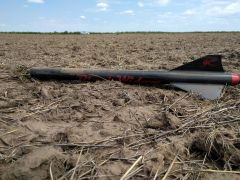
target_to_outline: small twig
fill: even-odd
[[[160,164],[157,170],[153,179],[154,180],[156,180],[158,176],[158,174],[160,170],[161,167]]]
[[[127,179],[129,179],[141,171],[143,167],[143,165],[142,165],[136,169],[128,174],[126,178]]]
[[[201,169],[202,170],[207,157],[207,154],[205,154],[202,164]],[[200,176],[200,172],[199,172],[196,178],[196,180],[198,180],[199,176]]]
[[[71,176],[70,180],[73,180],[75,173],[77,168],[76,168],[80,160],[83,150],[83,148],[82,148],[78,157],[75,167]]]
[[[65,99],[66,98],[62,99],[56,101],[52,103],[51,103],[45,107],[46,106],[41,106],[46,108],[43,109],[39,108],[34,109],[37,111],[30,113],[29,113],[26,115],[20,118],[20,121],[24,120],[24,119],[32,116],[35,115],[48,112],[49,111],[56,109],[59,107],[59,104],[57,104],[65,100]]]
[[[106,160],[105,160],[98,165],[98,167],[102,166],[104,164],[110,160],[111,160],[111,158],[113,155],[114,154],[120,151],[116,151],[112,153],[111,154]]]
[[[125,158],[111,157],[110,156],[109,160],[116,160],[129,161],[136,161],[136,159],[133,159],[137,156],[132,156],[134,157]]]
[[[52,106],[52,107],[41,110],[31,113],[28,114],[20,118],[20,122],[21,121],[26,118],[29,117],[30,117],[37,114],[46,113],[47,112],[55,109],[58,108],[59,105],[54,105],[56,106]]]
[[[182,180],[188,180],[191,173],[187,173],[183,178]]]
[[[57,180],[61,180],[66,179],[69,174],[73,171],[75,170],[73,169],[76,169],[80,167],[81,166],[83,166],[87,164],[89,162],[84,162],[83,164],[79,164],[67,172],[61,177]]]
[[[87,148],[100,147],[107,148],[114,147],[116,146],[110,145],[101,145],[87,144],[54,144],[54,146],[61,146],[76,147],[83,147]]]
[[[234,171],[220,170],[206,169],[195,170],[191,169],[184,169],[182,170],[189,171],[193,171],[202,172],[217,173],[227,173],[236,174],[240,174],[240,171]]]
[[[184,95],[178,99],[176,101],[166,108],[166,111],[169,111],[170,108],[178,102],[185,98],[186,97],[190,95],[188,93]]]
[[[82,174],[78,176],[78,179],[80,179],[86,175],[94,171],[92,170],[95,170],[95,166],[94,167]],[[90,160],[92,161],[88,161],[90,162],[95,165],[95,164],[93,160]],[[92,176],[92,175],[91,174],[91,176]]]
[[[82,177],[92,172],[92,169],[89,170],[79,176],[78,179],[81,179]],[[84,178],[85,178],[86,177],[84,177]]]
[[[120,180],[126,180],[128,175],[132,170],[143,158],[143,156],[140,156],[134,163],[126,172],[121,178]]]
[[[51,180],[54,180],[52,170],[52,161],[51,161],[49,169],[49,173],[50,173]]]
[[[166,179],[170,172],[176,160],[177,156],[178,155],[176,155],[169,167],[166,173],[162,179],[162,180],[166,180]]]
[[[15,132],[19,130],[17,129],[13,130],[2,134],[1,133],[0,138],[4,136]]]

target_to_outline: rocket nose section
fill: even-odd
[[[236,73],[232,73],[231,78],[231,84],[234,86],[240,84],[240,75]]]

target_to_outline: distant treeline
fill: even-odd
[[[50,32],[17,32],[13,31],[11,32],[0,32],[0,34],[51,34],[63,34],[70,35],[74,34],[78,35],[90,34],[149,34],[168,33],[172,34],[181,33],[239,33],[240,31],[204,31],[206,32],[202,31],[186,32],[170,32],[152,31],[140,31],[132,32],[134,31],[116,32],[97,32],[77,31],[72,32],[70,31],[56,32],[58,31]]]
[[[74,32],[71,32],[67,31],[59,32],[53,31],[55,32],[28,32],[22,31],[24,32],[18,32],[12,31],[10,32],[0,32],[2,34],[84,34],[85,33],[86,35],[86,32],[76,32],[78,31]]]

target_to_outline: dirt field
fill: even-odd
[[[216,101],[203,100],[186,92],[154,87],[145,87],[133,85],[126,85],[119,82],[106,81],[90,83],[83,83],[43,82],[28,78],[24,75],[29,67],[68,67],[102,69],[171,69],[191,60],[209,54],[222,54],[225,68],[229,71],[240,72],[240,33],[189,33],[185,34],[138,34],[104,35],[8,35],[0,34],[0,172],[2,179],[120,179],[125,173],[125,178],[140,179],[240,179],[240,87],[227,87],[222,98]]]

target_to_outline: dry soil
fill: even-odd
[[[209,54],[218,54],[223,55],[223,63],[226,70],[240,72],[240,33],[194,33],[170,34],[126,34],[84,35],[28,35],[0,34],[0,174],[3,180],[25,179],[119,179],[123,176],[134,179],[239,179],[240,161],[240,131],[239,127],[240,113],[240,87],[226,87],[223,95],[219,100],[213,101],[205,100],[188,93],[167,88],[151,87],[135,85],[129,85],[111,81],[102,81],[87,83],[77,83],[49,81],[45,82],[32,79],[25,75],[30,67],[65,67],[89,69],[132,69],[147,70],[170,69],[199,57]]]

